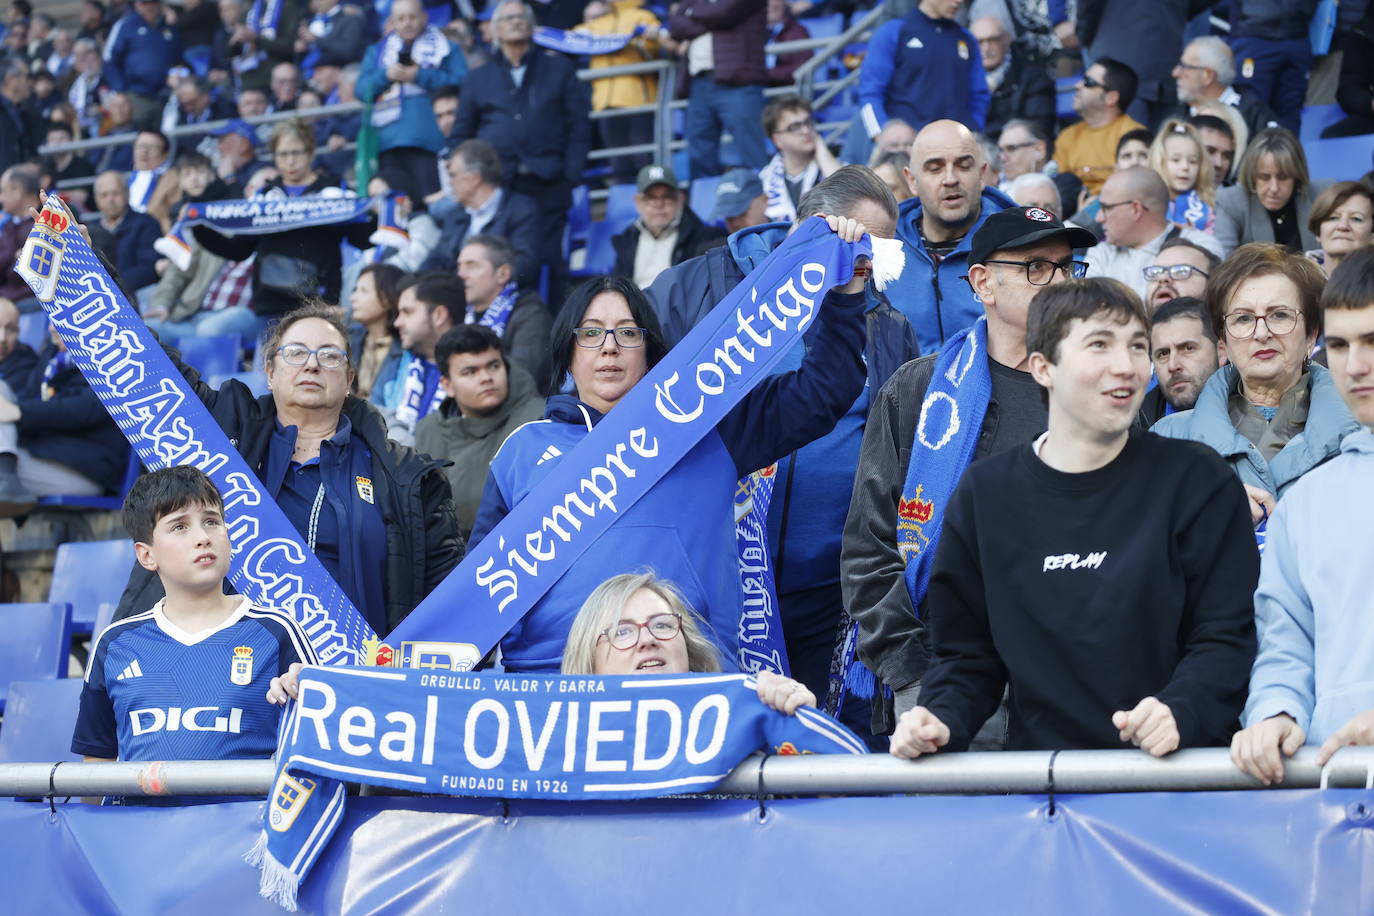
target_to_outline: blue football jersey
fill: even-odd
[[[191,635],[166,618],[161,600],[151,610],[113,623],[100,634],[90,655],[72,745],[72,753],[130,761],[267,758],[275,751],[280,709],[265,700],[270,681],[294,662],[316,663],[315,654],[300,626],[285,612],[255,607],[245,597],[222,626]]]

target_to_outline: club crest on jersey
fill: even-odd
[[[359,497],[369,504],[374,504],[374,495],[373,484],[370,478],[362,476],[355,476],[355,484]]]
[[[1245,58],[1242,64],[1242,74],[1243,78],[1248,79],[1253,78],[1255,70],[1254,60],[1250,58]]]
[[[269,819],[270,827],[277,832],[285,832],[290,829],[317,786],[316,781],[308,778],[294,778],[284,769],[279,776],[273,790]]]
[[[253,679],[253,649],[247,645],[234,648],[231,663],[230,682],[239,686],[247,686],[251,684]]]
[[[962,40],[960,40],[957,45],[957,50],[961,59],[965,60],[969,60],[969,48],[966,42]]]

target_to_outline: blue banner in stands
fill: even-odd
[[[596,426],[465,558],[391,634],[397,640],[421,638],[474,644],[480,656],[491,649],[574,563],[581,553],[719,423],[780,362],[810,324],[830,288],[850,280],[856,257],[873,254],[868,235],[856,243],[843,242],[820,218],[812,218],[791,234],[667,355]]]
[[[617,802],[556,802],[437,798],[356,798],[298,899],[302,913],[594,913],[600,916],[653,912],[658,916],[727,912],[770,914],[937,912],[942,913],[1285,914],[1374,913],[1374,790],[1336,789],[1057,797],[1053,816],[1043,796],[812,798],[767,800],[763,811],[755,799],[675,799]],[[7,910],[14,913],[77,914],[116,912],[137,916],[180,914],[281,915],[280,907],[258,896],[258,876],[238,855],[261,827],[261,802],[185,808],[97,808],[72,802],[50,815],[46,804],[0,803],[0,874]]]
[[[553,27],[539,26],[535,28],[532,40],[536,45],[565,53],[582,56],[594,56],[614,53],[622,49],[645,30],[641,24],[628,34],[598,35],[586,32],[559,29]]]
[[[359,664],[364,660],[363,643],[375,634],[302,540],[247,465],[106,272],[61,203],[50,197],[30,234],[16,268],[42,304],[81,372],[148,468],[194,465],[210,476],[222,494],[233,556],[228,577],[238,591],[258,604],[288,611],[300,622],[322,660],[329,664]]]
[[[456,795],[573,800],[640,798],[711,789],[750,753],[797,754],[866,754],[866,747],[849,729],[809,707],[792,716],[779,713],[760,702],[752,676],[689,674],[670,676],[579,677],[306,668],[300,676],[299,696],[282,724],[275,785],[264,815],[263,831],[250,860],[263,867],[262,893],[292,908],[298,886],[327,842],[344,811],[344,780],[403,790]]]

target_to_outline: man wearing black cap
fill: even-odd
[[[845,607],[857,623],[857,658],[887,690],[874,691],[874,732],[890,733],[899,714],[915,706],[929,658],[924,602],[929,563],[940,533],[938,511],[970,461],[1033,441],[1046,427],[1046,410],[1038,386],[1027,370],[1026,319],[1031,299],[1042,289],[1082,273],[1083,264],[1073,260],[1073,248],[1092,245],[1094,237],[1084,229],[1068,227],[1038,207],[1004,209],[988,216],[971,238],[967,281],[983,306],[984,318],[950,339],[941,351],[903,365],[882,387],[870,410],[843,539],[842,567]]]
[[[724,233],[707,225],[686,205],[674,172],[667,166],[651,164],[640,169],[637,178],[638,192],[633,200],[639,217],[634,224],[612,238],[612,244],[616,254],[614,273],[631,279],[642,288],[647,288],[663,271],[724,241]]]

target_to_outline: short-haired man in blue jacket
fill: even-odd
[[[142,127],[156,127],[161,114],[168,72],[183,61],[183,53],[180,34],[163,16],[161,0],[134,0],[128,13],[114,25],[106,43],[104,57],[104,78],[113,91],[127,93],[134,110],[134,119]]]

